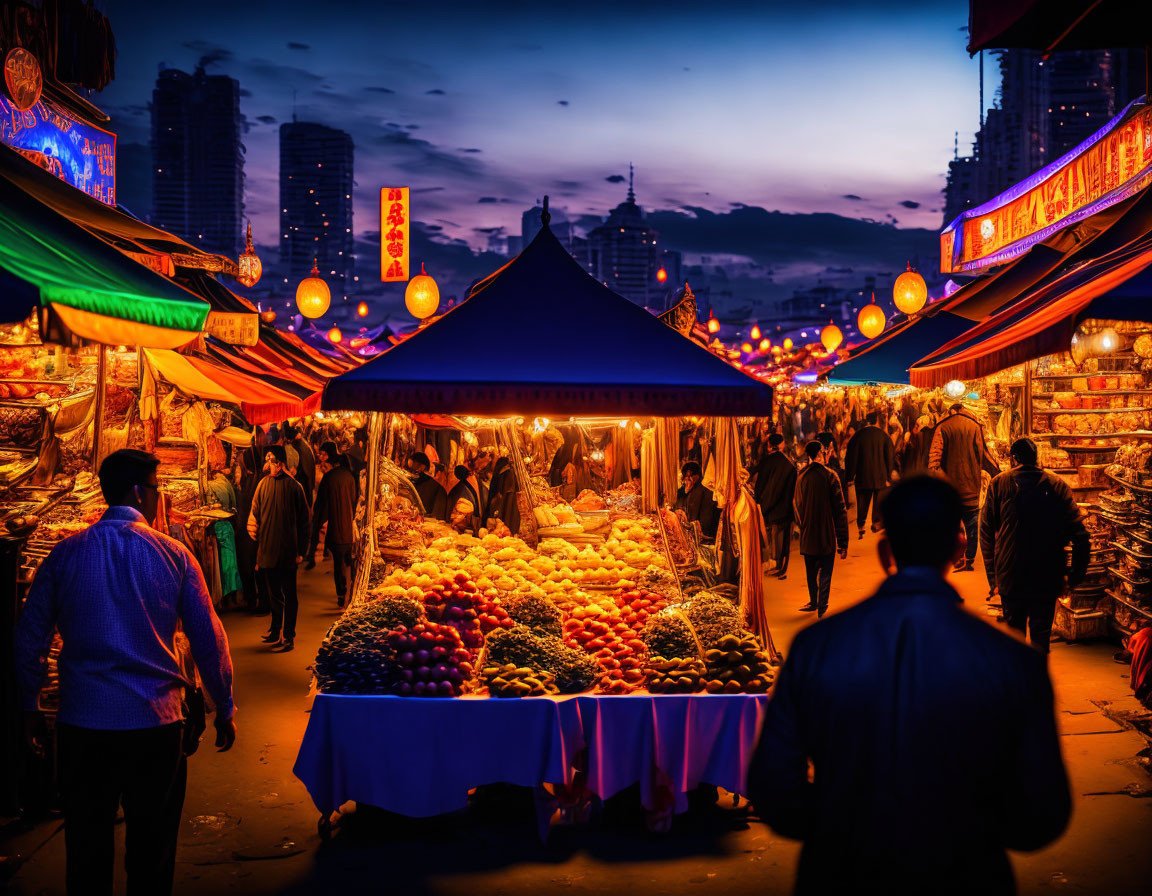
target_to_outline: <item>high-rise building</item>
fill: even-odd
[[[630,167],[629,189],[626,200],[612,211],[607,220],[589,233],[589,269],[595,277],[619,294],[642,306],[653,304],[664,294],[664,287],[655,279],[659,266],[659,255],[657,245],[658,233],[647,224],[642,208],[636,203]]]
[[[1094,50],[1055,52],[1044,58],[1040,52],[1026,49],[995,50],[1001,84],[976,136],[972,155],[952,160],[945,190],[945,225],[965,210],[1002,193],[1089,138],[1142,92],[1143,50]]]
[[[239,85],[235,79],[221,75],[206,75],[201,66],[191,74],[174,69],[160,68],[152,99],[152,223],[181,237],[204,250],[235,258],[244,248],[244,149],[241,140],[243,122],[239,106]]]
[[[353,213],[353,142],[349,133],[319,124],[293,121],[280,126],[280,265],[282,274],[291,284],[307,276],[315,260],[336,301],[349,295],[353,281],[354,253]]]

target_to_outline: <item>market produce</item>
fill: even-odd
[[[417,624],[407,631],[397,630],[388,634],[386,639],[389,646],[394,652],[395,670],[399,680],[391,687],[391,692],[399,696],[449,697],[461,695],[473,674],[472,658],[456,629],[451,626],[429,622]]]
[[[669,599],[665,595],[643,589],[622,589],[613,593],[613,598],[616,605],[620,610],[623,619],[629,627],[637,631],[642,630],[649,617],[664,609],[669,603]]]
[[[658,656],[650,656],[647,661],[645,669],[647,688],[653,694],[694,693],[704,688],[705,664],[695,657],[675,658],[666,658]]]
[[[714,646],[705,652],[706,680],[705,689],[710,693],[758,693],[766,691],[773,681],[775,674],[770,665],[768,655],[764,652],[755,636],[747,632],[739,634],[726,635],[715,642]]]
[[[700,643],[706,648],[712,647],[721,637],[740,633],[745,627],[739,609],[729,600],[706,591],[701,591],[692,597],[684,607],[684,612],[692,626]]]
[[[498,698],[515,698],[552,695],[559,693],[554,677],[550,673],[523,667],[518,667],[510,663],[499,666],[489,666],[484,668],[482,672],[483,679],[491,695]]]
[[[622,693],[643,683],[643,662],[647,651],[646,646],[622,618],[615,606],[610,610],[595,604],[580,608],[576,608],[564,623],[565,642],[569,647],[582,650],[596,659],[602,670],[599,680],[600,689],[607,693]]]
[[[522,667],[553,674],[561,693],[575,693],[591,689],[603,671],[599,664],[582,650],[569,647],[558,638],[537,633],[522,625],[494,631],[487,638],[487,665]]]
[[[484,634],[500,626],[509,627],[514,624],[502,607],[497,593],[482,594],[467,573],[459,572],[452,578],[442,578],[431,588],[424,592],[423,603],[429,621],[450,625],[459,632],[465,646],[474,652],[478,652],[484,645]]]
[[[503,610],[516,622],[540,634],[559,636],[562,630],[563,614],[554,604],[545,598],[529,594],[522,595],[516,594],[503,601]]]
[[[697,641],[687,620],[679,611],[668,608],[651,617],[640,634],[640,639],[646,644],[650,654],[671,658],[695,657],[699,655],[700,649]]]

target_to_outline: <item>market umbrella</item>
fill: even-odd
[[[471,414],[496,416],[525,415],[681,416],[691,414],[714,416],[769,416],[772,408],[772,388],[740,371],[591,277],[568,253],[549,228],[546,214],[544,226],[531,244],[512,261],[471,289],[468,299],[431,324],[365,364],[330,381],[324,391],[323,408]]]

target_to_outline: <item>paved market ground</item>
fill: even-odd
[[[546,846],[537,841],[530,798],[513,788],[453,817],[412,821],[363,812],[349,818],[331,841],[323,844],[317,834],[318,813],[291,770],[307,719],[310,663],[321,637],[338,615],[332,595],[330,562],[302,576],[299,634],[294,654],[271,654],[258,643],[268,619],[234,612],[225,616],[236,668],[239,739],[232,752],[218,756],[207,742],[192,761],[177,867],[177,893],[259,893],[386,892],[400,894],[535,894],[541,892],[788,893],[799,845],[776,837],[743,809],[721,808],[678,818],[670,834],[647,834],[634,802],[626,798],[611,803],[592,827],[556,828]],[[1140,710],[1127,688],[1127,667],[1112,662],[1113,644],[1055,644],[1051,660],[1065,753],[1075,797],[1075,813],[1069,830],[1057,843],[1038,853],[1013,856],[1021,893],[1147,894],[1152,890],[1152,780],[1140,755],[1149,741],[1123,722],[1124,714]],[[13,894],[60,893],[63,887],[63,837],[58,819],[12,838],[1,850],[19,867],[6,884]],[[873,534],[853,542],[847,562],[838,561],[833,581],[833,610],[866,597],[880,581]],[[769,615],[779,646],[785,650],[796,631],[814,620],[795,610],[806,600],[802,565],[796,555],[793,572],[784,583],[769,579]],[[953,577],[973,612],[983,612],[986,587],[981,572]],[[124,892],[119,862],[117,893]]]

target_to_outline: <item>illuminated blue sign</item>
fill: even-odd
[[[18,109],[4,95],[0,93],[0,142],[12,148],[54,175],[108,205],[116,206],[116,135],[82,121],[60,107],[41,100],[25,112]]]

